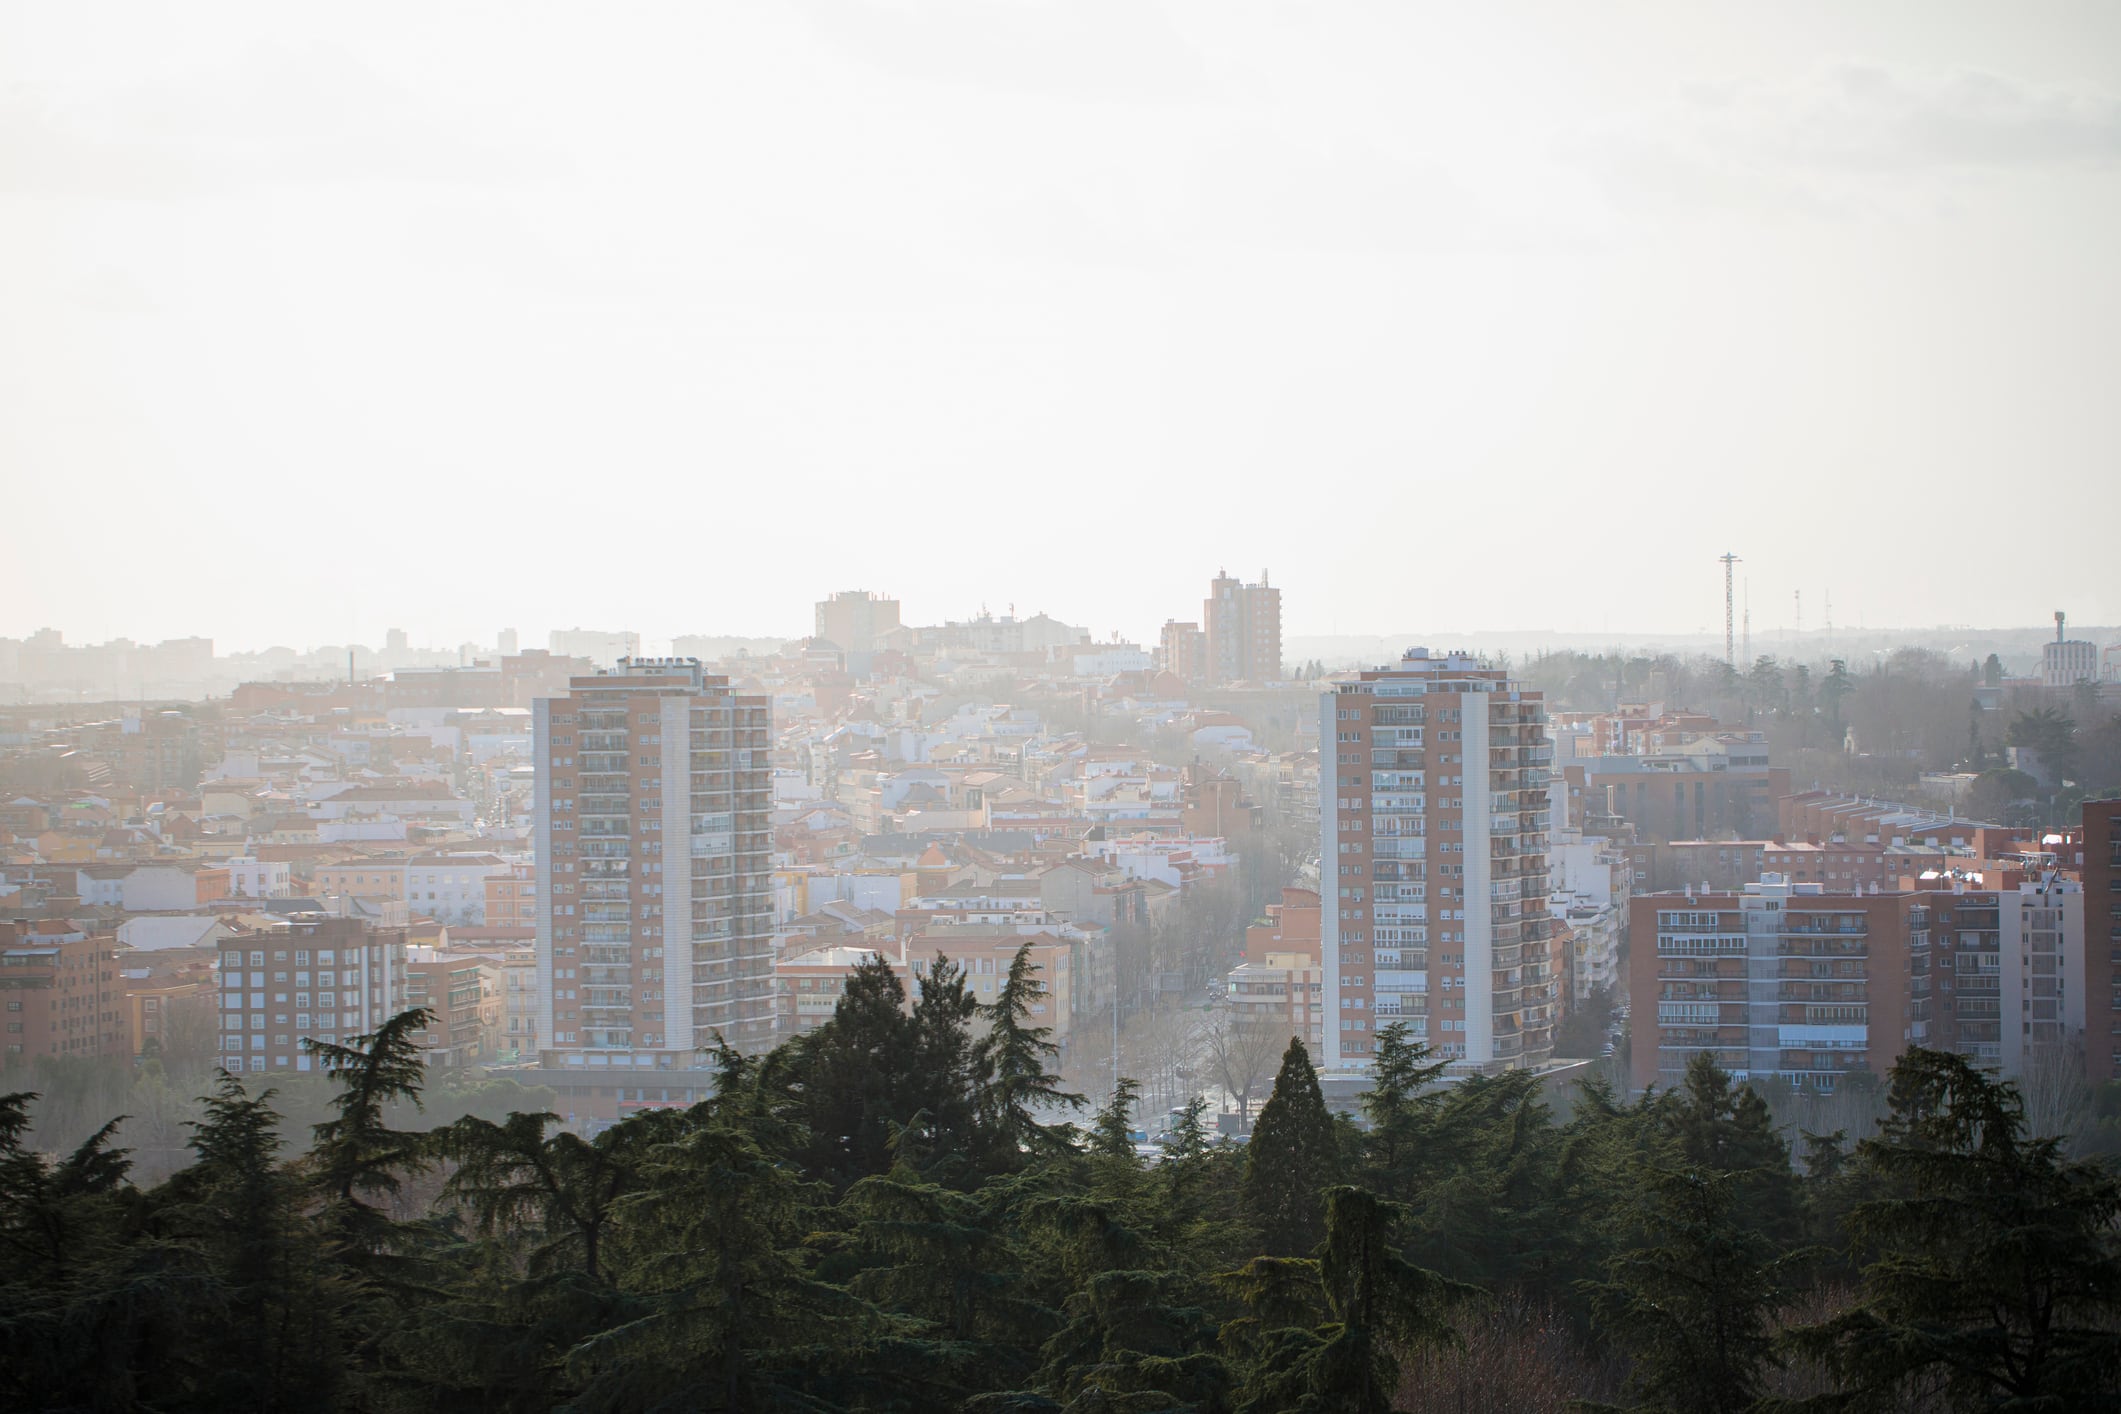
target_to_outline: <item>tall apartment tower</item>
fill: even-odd
[[[1217,682],[1279,680],[1282,675],[1280,590],[1269,585],[1264,570],[1259,583],[1248,585],[1222,571],[1211,583],[1210,593],[1203,606],[1207,678]]]
[[[533,727],[539,774],[536,850],[547,880],[538,904],[538,1034],[547,1063],[683,1067],[691,1053],[721,1037],[746,1050],[771,1045],[774,1025],[769,859],[771,787],[768,698],[732,694],[724,677],[705,675],[697,659],[625,659],[614,669],[570,680],[568,697],[537,700]]]
[[[1168,620],[1162,628],[1158,653],[1158,664],[1161,670],[1172,674],[1189,683],[1200,681],[1207,667],[1206,637],[1196,623]]]
[[[1376,1030],[1401,1020],[1442,1057],[1480,1071],[1539,1064],[1550,1055],[1555,1000],[1547,862],[1549,781],[1552,755],[1542,697],[1460,653],[1436,657],[1415,647],[1398,663],[1340,682],[1321,698],[1321,822],[1327,1066],[1355,1069],[1370,1063]]]
[[[901,627],[900,602],[868,591],[840,591],[815,604],[815,635],[836,645],[846,653],[848,670],[860,677],[869,673],[875,653],[883,647],[886,639]]]
[[[2086,961],[2085,1038],[2088,1078],[2096,1083],[2121,1077],[2121,799],[2085,801],[2082,818],[2083,860],[2081,874],[2084,897],[2084,949]]]

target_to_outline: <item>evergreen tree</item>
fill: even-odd
[[[1777,1282],[1779,1262],[1773,1244],[1741,1211],[1744,1189],[1730,1174],[1699,1168],[1645,1172],[1647,1191],[1640,1227],[1646,1242],[1616,1258],[1594,1296],[1599,1324],[1633,1360],[1629,1384],[1643,1408],[1677,1414],[1736,1414],[1752,1407],[1764,1391],[1764,1376],[1774,1359],[1770,1321],[1786,1297]]]
[[[2059,1140],[2026,1136],[2022,1101],[2014,1086],[1991,1079],[1956,1055],[1912,1047],[1895,1065],[1888,1084],[1894,1111],[1878,1137],[1858,1145],[1857,1163],[1873,1196],[1855,1205],[1847,1222],[1855,1248],[1866,1258],[1858,1307],[1805,1332],[1805,1345],[1824,1356],[1843,1382],[1842,1396],[1824,1402],[1884,1405],[1923,1390],[1941,1390],[1950,1408],[2085,1409],[2121,1408],[2121,1183],[2105,1166],[2064,1158]]]
[[[839,1189],[890,1168],[893,1127],[911,1118],[911,1069],[918,1051],[913,1020],[907,1015],[905,991],[891,965],[874,954],[852,969],[830,1020],[796,1041],[792,1068],[800,1093],[800,1116],[809,1141],[801,1156],[805,1171]]]
[[[1829,671],[1821,683],[1818,696],[1832,739],[1829,744],[1831,749],[1839,749],[1845,733],[1843,705],[1848,697],[1854,693],[1855,685],[1844,660],[1837,658],[1830,661]]]
[[[439,1137],[439,1151],[457,1164],[443,1190],[443,1198],[462,1202],[472,1213],[479,1236],[515,1231],[528,1235],[525,1267],[531,1276],[578,1270],[591,1284],[605,1281],[601,1252],[618,1200],[639,1187],[639,1138],[645,1127],[614,1126],[590,1141],[570,1132],[545,1133],[559,1118],[550,1114],[514,1114],[498,1125],[474,1116],[462,1118]]]
[[[899,1161],[889,1173],[859,1181],[840,1206],[849,1226],[844,1239],[831,1239],[818,1278],[841,1281],[857,1297],[905,1318],[904,1329],[887,1333],[872,1344],[865,1358],[872,1374],[871,1407],[949,1408],[991,1384],[1017,1385],[1032,1372],[1034,1352],[1054,1325],[1053,1313],[1026,1293],[1020,1261],[982,1198],[952,1190],[918,1173],[902,1146]]]
[[[1227,1410],[1232,1379],[1227,1363],[1213,1348],[1217,1329],[1194,1282],[1183,1274],[1132,1269],[1103,1272],[1091,1277],[1064,1305],[1065,1325],[1047,1344],[1041,1382],[1060,1399],[1067,1414],[1101,1414],[1107,1410],[1184,1411],[1212,1414]]]
[[[1428,1177],[1417,1197],[1411,1257],[1457,1280],[1527,1290],[1552,1298],[1566,1279],[1555,1268],[1577,1236],[1566,1225],[1556,1173],[1560,1147],[1536,1072],[1515,1070],[1492,1076],[1471,1076],[1453,1087],[1441,1103],[1423,1158]]]
[[[748,1135],[723,1123],[710,1121],[655,1149],[643,1171],[640,1189],[619,1201],[610,1254],[618,1283],[645,1304],[645,1314],[583,1341],[570,1355],[570,1373],[582,1382],[575,1408],[585,1414],[650,1408],[738,1412],[805,1405],[810,1388],[829,1381],[873,1327],[868,1308],[843,1290],[814,1278],[803,1243],[813,1224],[812,1194]]]
[[[1029,943],[1019,947],[996,1001],[984,1009],[990,1028],[974,1049],[974,1068],[986,1081],[979,1100],[981,1119],[1004,1155],[1049,1155],[1071,1147],[1071,1125],[1049,1125],[1038,1118],[1041,1111],[1081,1108],[1085,1097],[1063,1089],[1058,1075],[1047,1067],[1059,1056],[1059,1047],[1051,1041],[1052,1027],[1031,1025],[1033,1009],[1047,992],[1033,965]]]
[[[1089,1152],[1102,1158],[1123,1161],[1131,1167],[1137,1165],[1133,1138],[1133,1111],[1138,1101],[1140,1089],[1139,1081],[1122,1076],[1117,1082],[1111,1100],[1095,1116],[1088,1136]]]
[[[120,1120],[110,1120],[65,1157],[53,1162],[26,1143],[30,1093],[0,1094],[0,1390],[7,1407],[29,1410],[133,1409],[161,1390],[140,1379],[173,1355],[154,1340],[156,1330],[173,1324],[186,1294],[202,1289],[194,1276],[171,1268],[165,1253],[139,1243],[137,1195],[126,1181],[131,1161],[111,1143]]]
[[[335,1117],[314,1125],[309,1164],[326,1206],[323,1217],[328,1255],[375,1273],[385,1267],[371,1259],[387,1251],[399,1227],[373,1198],[391,1199],[402,1190],[403,1178],[425,1170],[431,1163],[431,1149],[424,1136],[390,1129],[385,1116],[386,1105],[401,1098],[418,1106],[424,1082],[424,1058],[416,1037],[433,1018],[426,1008],[413,1008],[389,1018],[376,1032],[352,1037],[345,1045],[303,1038],[302,1049],[330,1074],[338,1089],[331,1106]]]
[[[972,1159],[981,1147],[975,1101],[987,1078],[982,1070],[973,1025],[979,1014],[979,1004],[968,984],[963,967],[940,954],[917,977],[917,997],[912,1012],[913,1060],[906,1106],[925,1117],[923,1138],[935,1162],[935,1174],[947,1180],[971,1177]]]
[[[235,1076],[223,1071],[201,1120],[190,1125],[196,1162],[153,1193],[161,1229],[198,1252],[211,1276],[213,1296],[188,1312],[181,1346],[191,1371],[190,1404],[201,1409],[279,1410],[330,1404],[342,1387],[345,1355],[340,1342],[341,1299],[312,1250],[314,1237],[301,1184],[278,1157],[283,1146],[271,1088],[251,1096]]]
[[[1697,1169],[1733,1174],[1743,1194],[1739,1207],[1756,1226],[1782,1240],[1794,1240],[1798,1228],[1797,1189],[1786,1142],[1780,1137],[1766,1101],[1750,1086],[1733,1086],[1730,1078],[1706,1052],[1690,1060],[1681,1087],[1667,1094],[1661,1113],[1682,1163]]]
[[[1361,1097],[1370,1130],[1365,1145],[1372,1180],[1378,1192],[1401,1201],[1412,1194],[1423,1141],[1431,1129],[1442,1095],[1437,1083],[1447,1067],[1425,1042],[1413,1040],[1405,1022],[1396,1020],[1376,1034],[1371,1089]]]
[[[1339,1158],[1334,1125],[1325,1106],[1316,1073],[1301,1038],[1291,1038],[1273,1088],[1248,1144],[1244,1188],[1247,1211],[1259,1229],[1263,1249],[1270,1255],[1290,1257],[1308,1254],[1323,1237],[1324,1189],[1338,1177]]]
[[[1194,1095],[1183,1108],[1176,1123],[1162,1141],[1164,1153],[1156,1171],[1163,1189],[1163,1217],[1174,1233],[1187,1232],[1206,1217],[1208,1208],[1206,1188],[1218,1163],[1203,1118],[1208,1104],[1204,1096]]]
[[[1254,1354],[1237,1410],[1245,1414],[1390,1414],[1401,1355],[1454,1338],[1447,1318],[1450,1307],[1476,1295],[1475,1290],[1407,1262],[1395,1231],[1405,1209],[1357,1188],[1336,1185],[1325,1194],[1324,1237],[1318,1259],[1259,1259],[1225,1281],[1254,1314],[1229,1328],[1237,1348]],[[1299,1323],[1311,1298],[1311,1287],[1322,1300],[1326,1321],[1307,1331]]]

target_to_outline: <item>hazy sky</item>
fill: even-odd
[[[1193,616],[1212,572],[1273,573],[1291,634],[1446,628],[1720,629],[1720,552],[1744,556],[1756,632],[1788,621],[1793,588],[1849,624],[2121,622],[2121,6],[2100,3],[1526,4],[960,3],[137,5],[25,0],[0,7],[0,635],[58,625],[74,640],[209,633],[229,648],[379,639],[389,624],[436,643],[577,624],[672,632],[806,632],[812,600],[837,587],[895,591],[918,622],[1014,605],[1137,636]]]

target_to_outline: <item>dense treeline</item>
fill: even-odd
[[[1249,1145],[1214,1143],[1194,1100],[1151,1165],[1131,1142],[1133,1081],[1095,1110],[1061,1085],[1023,958],[992,1005],[981,1006],[949,964],[920,979],[911,1007],[889,969],[863,969],[828,1024],[759,1058],[722,1050],[717,1097],[689,1109],[640,1114],[585,1140],[543,1114],[469,1115],[424,1133],[397,1126],[422,1089],[415,1011],[344,1047],[314,1046],[337,1088],[305,1156],[286,1158],[274,1092],[222,1076],[190,1134],[191,1164],[150,1189],[131,1184],[117,1120],[61,1158],[28,1147],[25,1094],[0,1097],[0,1400],[10,1410],[380,1410],[1225,1411],[1564,1409],[1574,1397],[1701,1412],[1785,1399],[1825,1408],[2113,1408],[2121,1381],[2121,1189],[2109,1171],[2028,1134],[2017,1094],[1945,1055],[1914,1051],[1890,1075],[1888,1121],[1872,1139],[1808,1134],[1795,1166],[1762,1098],[1704,1062],[1676,1090],[1626,1102],[1593,1081],[1556,1110],[1536,1077],[1515,1073],[1439,1086],[1440,1066],[1397,1026],[1383,1033],[1361,1125],[1329,1112],[1305,1048],[1291,1041]]]
[[[2004,686],[2003,666],[1992,653],[1984,661],[1958,660],[1930,649],[1902,648],[1863,664],[1837,658],[1811,663],[1762,655],[1740,670],[1706,655],[1550,653],[1521,663],[1518,673],[1559,711],[1608,711],[1624,702],[1660,700],[1668,707],[1714,712],[1724,721],[1745,723],[1765,733],[1775,764],[1790,767],[1795,784],[1892,795],[1945,807],[1952,804],[2003,823],[2038,825],[2071,819],[2083,800],[2121,793],[2121,717],[2088,685],[2068,691]],[[1974,773],[1978,778],[1969,797],[1930,799],[1919,781],[1922,772]],[[2037,779],[2008,765],[2012,746],[2036,751],[2047,779]]]

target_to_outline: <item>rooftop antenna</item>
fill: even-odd
[[[1726,665],[1735,669],[1734,566],[1740,559],[1734,554],[1727,552],[1719,558],[1725,569],[1726,611],[1725,619],[1726,637]]]

